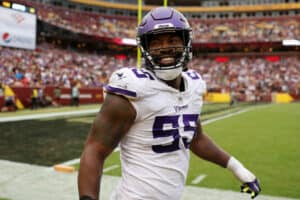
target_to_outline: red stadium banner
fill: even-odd
[[[127,56],[123,54],[117,54],[119,55],[115,55],[115,58],[118,60],[126,60],[127,58]]]
[[[265,59],[269,62],[279,62],[280,60],[280,56],[266,56]]]
[[[229,61],[229,58],[227,57],[217,57],[216,56],[215,61],[220,63],[224,63]]]

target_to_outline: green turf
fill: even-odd
[[[87,133],[90,127],[90,123],[80,122],[79,121],[73,122],[72,120],[65,118],[67,119],[43,120],[34,120],[0,123],[0,159],[43,165],[49,166],[79,157],[80,156]],[[86,117],[86,120],[92,121],[94,117]],[[82,120],[82,117],[77,118]]]
[[[299,170],[300,164],[300,147],[298,147],[300,140],[300,104],[294,104],[263,106],[249,112],[229,118],[204,126],[206,132],[211,137],[221,146],[237,158],[248,168],[252,171],[259,177],[263,191],[261,194],[296,198],[300,198],[300,174]],[[240,184],[228,170],[200,159],[191,154],[190,168],[186,184],[189,185],[213,188],[218,188],[239,191]],[[116,151],[106,161],[104,168],[114,165],[120,165],[119,155]],[[207,176],[197,185],[193,185],[191,181],[198,176],[204,174]],[[121,176],[120,168],[104,173],[108,175]]]
[[[300,103],[296,104],[274,105],[246,113],[210,124],[203,128],[218,144],[238,158],[241,161],[259,177],[263,188],[263,194],[268,194],[272,195],[300,198],[300,174],[299,170],[300,164],[300,149],[299,145],[300,139]],[[201,186],[237,190],[237,182],[228,171],[204,161],[199,160],[193,156],[191,160],[191,166],[188,177],[187,184],[190,184],[192,179],[201,174],[205,174],[208,176],[199,185]]]
[[[300,164],[300,147],[298,147],[300,140],[300,103],[296,104],[288,104],[265,106],[258,107],[254,110],[240,115],[218,121],[204,126],[204,129],[218,144],[231,153],[241,161],[259,177],[262,184],[263,194],[289,197],[300,198],[300,185],[296,184],[300,182],[300,174],[299,170]],[[45,165],[51,165],[69,160],[80,156],[86,136],[92,122],[94,115],[82,117],[70,117],[61,119],[41,120],[35,120],[19,122],[0,123],[0,159],[4,159],[29,163]],[[202,182],[196,186],[227,189],[237,191],[239,190],[239,183],[228,170],[222,168],[196,158],[192,154],[190,169],[188,176],[187,183],[190,186],[193,179],[202,174],[208,175]],[[249,105],[238,106],[230,108],[227,104],[219,105],[210,104],[204,106],[203,111],[205,114],[201,117],[204,120],[239,110]],[[114,152],[105,163],[105,168],[114,165],[120,165],[119,156],[119,152]],[[104,174],[120,176],[120,167]],[[211,113],[211,109],[216,111]]]
[[[216,103],[212,104],[206,104],[204,105],[202,111],[204,121],[205,120],[210,119],[214,117],[216,117],[238,111],[246,107],[252,105],[246,104],[241,104],[234,106],[229,106],[229,104],[221,103]],[[117,152],[113,152],[106,161],[104,167],[108,167],[115,164],[120,165],[119,158],[120,160],[119,153]],[[78,117],[74,118],[69,118],[66,120],[71,121],[78,121],[88,123],[92,121],[89,117]],[[110,175],[120,176],[121,174],[121,169],[119,168],[112,171],[110,171],[105,174]],[[73,166],[77,169],[79,168],[79,163],[78,163]]]
[[[31,120],[12,122],[8,122],[0,123],[0,159],[10,160],[20,162],[50,166],[62,162],[79,157],[83,148],[83,144],[89,129],[96,114],[93,114],[88,116],[64,117],[35,120]],[[81,110],[101,107],[98,105],[86,105],[78,108],[70,107],[54,108],[50,108],[35,110],[34,111],[28,110],[21,111],[14,113],[1,113],[0,117],[5,117],[10,116],[13,114],[19,116],[40,113],[38,114],[45,113],[62,112],[74,110]],[[226,109],[228,111],[235,108],[229,108],[227,104],[210,104],[205,107],[210,113],[214,110],[217,111]]]

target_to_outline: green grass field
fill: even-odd
[[[300,164],[300,149],[299,145],[300,139],[300,104],[299,104],[275,105],[265,108],[259,109],[230,118],[222,120],[206,126],[204,128],[215,141],[228,151],[230,152],[240,160],[259,177],[263,187],[263,193],[272,195],[300,198],[300,174],[299,170]],[[202,186],[229,189],[236,189],[236,182],[230,173],[224,173],[223,169],[217,167],[193,157],[191,160],[191,168],[187,183],[189,184],[194,177],[202,173],[207,174],[207,178],[200,184]]]
[[[250,112],[239,115],[204,126],[204,130],[221,146],[237,158],[260,178],[263,189],[263,194],[270,195],[287,197],[300,198],[300,187],[298,184],[300,180],[300,174],[299,170],[300,164],[300,149],[299,145],[300,139],[300,104],[275,105],[259,108]],[[200,175],[205,174],[206,178],[196,186],[212,188],[219,188],[237,191],[239,188],[239,183],[228,170],[202,160],[192,155],[190,163],[190,168],[187,180],[187,185],[193,185],[191,181]],[[105,163],[105,168],[114,165],[120,165],[119,158],[119,152],[114,152]],[[121,176],[121,169],[118,168],[105,174],[116,176]]]
[[[251,111],[206,125],[204,129],[217,143],[241,161],[259,177],[263,188],[263,194],[269,195],[300,198],[300,178],[300,173],[299,169],[300,165],[300,103],[288,104],[260,106]],[[80,157],[86,135],[89,129],[94,116],[92,116],[75,117],[52,119],[34,120],[19,122],[14,122],[0,123],[0,159],[16,161],[50,166],[54,164]],[[227,189],[237,191],[239,190],[239,183],[228,170],[222,168],[201,160],[191,155],[190,170],[188,175],[187,184],[192,185],[191,181],[200,175],[205,174],[206,178],[196,186],[214,188]],[[252,105],[243,105],[235,107],[230,107],[224,104],[222,105],[210,104],[204,106],[202,118],[204,120],[242,109]],[[106,160],[105,167],[120,165],[119,158],[119,153],[115,152]],[[120,168],[105,173],[114,176],[121,176]],[[28,112],[24,111],[15,113],[21,115]],[[5,117],[1,113],[0,117]],[[55,109],[50,112],[56,112]]]

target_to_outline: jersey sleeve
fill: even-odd
[[[109,80],[109,83],[104,87],[104,91],[107,92],[123,96],[131,100],[137,99],[139,97],[137,85],[138,85],[136,78],[132,72],[133,71],[129,68],[121,68],[123,69],[116,70],[111,76]]]

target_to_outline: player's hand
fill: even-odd
[[[252,199],[254,199],[261,191],[260,185],[258,180],[256,178],[253,182],[249,182],[245,183],[241,186],[241,192],[248,193],[250,194]]]

